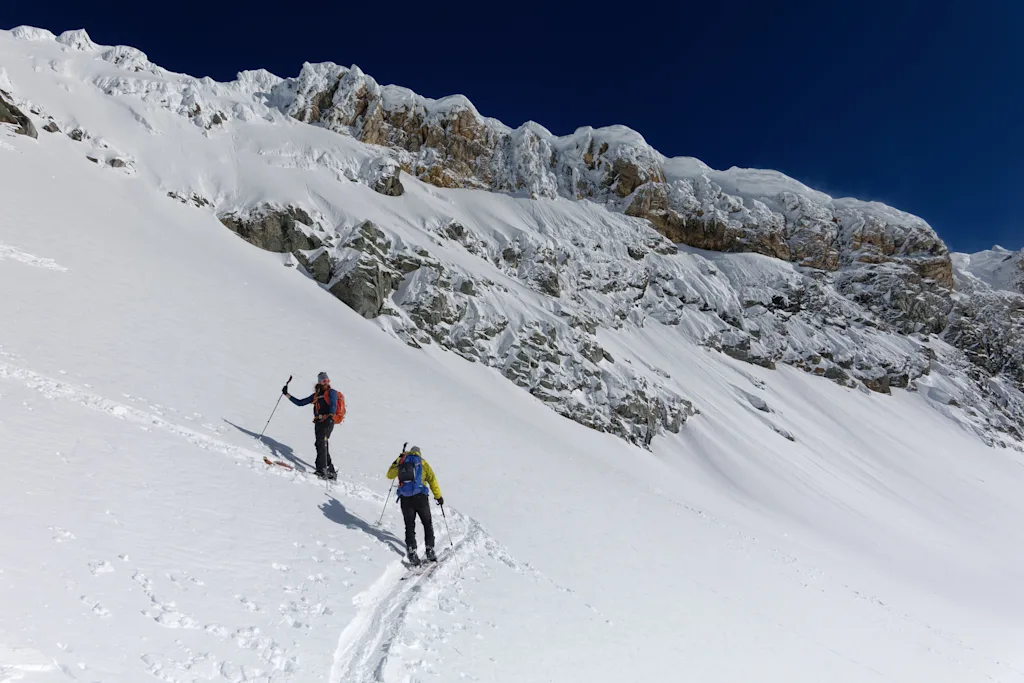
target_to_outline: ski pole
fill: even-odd
[[[384,503],[384,507],[382,508],[382,512],[377,524],[378,528],[381,525],[386,507],[389,501],[392,489],[394,485],[394,481],[392,481],[391,486],[388,493]]]
[[[384,505],[382,509],[381,517],[378,521],[377,526],[379,526],[382,522],[385,510],[390,498],[391,492],[394,486],[395,481],[393,479],[387,496],[385,499]],[[409,442],[405,442],[403,446],[402,453],[404,453]]]
[[[461,566],[456,557],[453,543],[444,508],[443,503],[440,507],[442,512],[442,516],[445,523],[446,528],[446,532],[449,537],[449,541],[452,553],[453,560],[454,558],[459,569],[459,573],[461,577]]]
[[[279,396],[278,400],[263,430],[259,435],[258,440],[262,441],[263,436],[280,402],[283,397],[283,392]],[[292,382],[292,376],[288,376],[290,377],[286,383],[285,387],[286,389],[291,380]]]
[[[454,546],[452,540],[451,534],[450,533],[450,529],[447,522],[444,506],[440,505],[442,513],[446,528],[446,532],[449,537],[450,546],[454,552]]]

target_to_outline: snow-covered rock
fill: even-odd
[[[397,86],[382,86],[357,67],[306,63],[296,78],[281,78],[262,70],[241,72],[231,84],[167,72],[135,48],[96,46],[83,31],[54,35],[24,28],[9,32],[14,54],[31,40],[36,62],[58,66],[33,71],[8,100],[70,137],[97,166],[139,177],[158,192],[218,216],[223,224],[257,247],[283,254],[336,298],[411,346],[436,345],[494,369],[561,414],[648,447],[658,434],[676,432],[700,408],[655,360],[612,349],[614,338],[665,325],[706,348],[770,369],[786,363],[840,384],[887,393],[927,381],[944,340],[944,363],[959,380],[941,389],[961,406],[988,406],[993,420],[980,427],[989,443],[1017,444],[1013,425],[1024,404],[1016,293],[1020,291],[1021,254],[957,256],[955,261],[926,221],[883,204],[829,197],[775,171],[734,168],[719,172],[692,158],[666,158],[626,127],[583,128],[560,138],[532,121],[515,129],[484,116],[462,95],[433,100]],[[103,116],[81,112],[76,102],[95,97]],[[64,86],[75,78],[92,88],[77,95]]]
[[[992,249],[971,254],[953,254],[954,265],[964,276],[974,278],[994,289],[1024,294],[1024,250],[1014,252],[995,245]]]
[[[19,134],[35,138],[39,136],[34,125],[31,120],[14,104],[9,94],[0,89],[0,124],[10,124],[14,126],[14,131]]]
[[[95,43],[94,43],[86,31],[82,29],[66,31],[56,38],[56,41],[74,50],[87,51],[96,51],[103,48]]]
[[[261,206],[249,211],[238,213],[232,212],[220,216],[221,223],[247,241],[265,250],[280,253],[288,253],[314,249],[320,246],[322,242],[314,229],[315,222],[302,208],[288,207],[281,209],[270,206]]]

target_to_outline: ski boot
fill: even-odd
[[[419,566],[422,562],[419,557],[417,553],[415,547],[408,550],[407,558],[409,563],[413,566]]]
[[[433,547],[427,547],[425,550],[425,560],[429,562],[436,562],[437,558]]]

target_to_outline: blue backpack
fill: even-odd
[[[423,485],[422,476],[422,459],[419,455],[407,454],[401,457],[398,466],[398,479],[399,485],[397,491],[398,497],[405,497],[417,495],[426,491],[427,487]]]

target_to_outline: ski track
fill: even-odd
[[[484,555],[513,571],[549,583],[562,593],[575,593],[544,576],[529,564],[520,564],[475,520],[448,508],[453,528],[464,533],[452,541],[453,548],[440,558],[440,565],[432,571],[403,580],[406,571],[400,561],[393,561],[371,586],[355,598],[360,607],[358,613],[340,634],[328,683],[356,683],[380,681],[392,647],[401,638],[409,609],[424,597],[423,588],[442,579],[455,586],[461,575],[461,567],[474,555]],[[234,445],[171,422],[158,415],[105,398],[86,389],[0,360],[0,379],[17,381],[51,399],[73,402],[111,417],[160,429],[180,437],[195,446],[243,460],[251,469],[259,469],[284,477],[309,479],[308,475],[296,471],[267,466],[263,460],[265,454]],[[359,484],[339,480],[331,483],[348,496],[379,502],[385,500],[383,496]],[[181,616],[164,614],[156,604],[157,613],[148,615],[156,619]],[[588,604],[589,610],[601,614]],[[153,603],[159,602],[150,594]]]
[[[408,611],[423,597],[423,588],[442,579],[455,580],[452,560],[466,562],[472,554],[482,554],[521,574],[527,574],[569,595],[576,592],[545,576],[531,565],[519,563],[473,519],[448,508],[454,528],[466,530],[455,542],[454,552],[448,554],[437,569],[425,575],[402,580],[405,571],[399,561],[393,562],[369,588],[358,596],[359,612],[340,634],[329,683],[380,683],[393,644],[400,640]],[[290,479],[300,478],[321,485],[302,472],[265,465],[263,453],[237,446],[171,422],[157,414],[105,398],[86,389],[0,360],[0,378],[17,381],[49,398],[73,402],[115,418],[160,429],[180,437],[197,447],[236,458],[251,467]],[[903,613],[892,614],[892,609],[875,596],[863,594],[843,582],[837,583],[860,600],[869,600],[900,621],[922,628],[963,651],[973,651],[961,638]],[[802,583],[817,583],[827,574],[813,567],[803,567],[797,558],[779,556],[778,550],[770,549],[770,554],[777,563],[798,565],[791,568]],[[337,479],[332,485],[347,496],[383,503],[383,496],[362,485]],[[714,526],[730,526],[701,511],[683,506]],[[758,545],[758,541],[734,530],[735,539],[741,546]],[[92,610],[102,617],[110,613],[97,603]],[[584,602],[588,610],[603,617],[599,610]],[[0,244],[0,259],[4,255]],[[0,356],[12,357],[0,351]]]
[[[60,265],[52,259],[35,256],[8,245],[0,244],[0,260],[7,259],[17,261],[32,266],[55,271],[64,272],[69,270],[65,267]]]
[[[18,381],[48,398],[72,402],[122,420],[157,428],[183,438],[194,446],[233,457],[247,463],[251,468],[271,472],[279,476],[309,478],[304,473],[266,466],[263,459],[266,454],[240,447],[171,422],[158,415],[108,399],[67,382],[50,378],[38,373],[0,361],[0,379],[9,379]],[[382,503],[385,497],[364,486],[351,482],[338,480],[332,483],[332,487],[336,487],[348,496]]]
[[[465,517],[468,529],[454,544],[454,548],[439,559],[440,565],[427,573],[402,580],[407,571],[399,560],[394,561],[371,587],[356,598],[361,610],[340,635],[329,683],[369,683],[383,681],[383,673],[393,646],[402,634],[408,612],[423,596],[423,586],[436,582],[439,577],[444,577],[451,586],[459,569],[459,555],[468,556],[481,550],[487,551],[490,539],[479,524]]]

